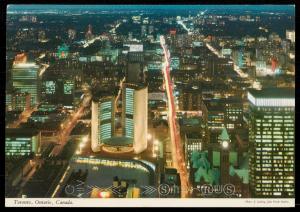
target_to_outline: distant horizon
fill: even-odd
[[[289,5],[291,4],[283,5],[239,5],[235,4],[229,5],[206,5],[194,4],[166,5],[150,4],[152,5],[143,5],[139,4],[133,5],[124,4],[116,5],[83,5],[51,4],[45,4],[23,5],[17,5],[11,4],[7,6],[7,11],[22,10],[146,10],[144,9],[151,10],[200,10],[210,9],[213,10],[228,10],[226,9],[241,11],[241,10],[250,11],[272,11],[276,12],[281,11],[291,12],[295,12],[295,5]]]

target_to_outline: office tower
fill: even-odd
[[[281,42],[281,40],[280,36],[276,33],[275,34],[274,32],[269,35],[269,40],[273,42]]]
[[[65,107],[69,107],[71,108],[73,107],[74,95],[74,80],[72,79],[65,79],[63,82],[63,92],[64,90],[63,95],[62,102]]]
[[[290,50],[291,46],[290,47],[290,42],[287,40],[282,40],[281,45],[282,48],[285,54],[288,54]]]
[[[180,60],[178,56],[174,56],[172,57],[171,58],[170,65],[172,69],[172,70],[176,70],[180,69]]]
[[[20,111],[29,110],[30,108],[31,97],[29,93],[14,93],[13,95],[12,93],[11,106],[13,111]]]
[[[188,169],[190,169],[190,160],[191,156],[194,151],[202,151],[202,147],[204,139],[204,138],[201,133],[191,132],[193,133],[186,133],[185,136],[184,142],[185,158],[186,164]],[[201,130],[203,131],[202,128]]]
[[[58,97],[58,93],[61,93],[58,90],[58,82],[54,78],[52,79],[43,79],[41,91],[41,97],[42,101],[45,101],[50,103],[51,104],[55,104],[57,103],[59,99]]]
[[[294,89],[282,88],[266,88],[261,90],[249,90],[248,95],[248,99],[250,104],[249,125],[249,149],[250,189],[253,197],[294,197],[294,136],[295,98]]]
[[[203,118],[206,123],[207,123],[208,129],[215,130],[222,129],[225,123],[225,114],[224,105],[220,103],[222,102],[217,101],[203,100],[202,108],[203,114]]]
[[[6,129],[5,132],[5,155],[8,156],[23,156],[28,155],[28,156],[34,153],[35,154],[39,153],[40,149],[40,135],[38,131],[31,129],[22,129],[19,128],[15,129]]]
[[[137,154],[143,151],[147,148],[147,128],[148,106],[148,87],[142,85],[127,83],[123,83],[122,96],[122,117],[123,135],[127,138],[133,139],[133,148],[135,153]]]
[[[68,37],[70,40],[74,40],[76,36],[76,30],[72,29],[68,29]]]
[[[286,30],[286,39],[289,40],[293,43],[295,42],[295,30]]]
[[[238,67],[243,68],[246,66],[246,60],[244,52],[244,49],[242,48],[238,49],[233,50],[232,54],[232,58],[234,62]]]
[[[133,38],[133,34],[134,33],[130,32],[128,34],[128,39],[130,42]]]
[[[152,34],[154,31],[154,26],[152,25],[150,25],[148,29],[148,34]]]
[[[201,110],[201,106],[202,94],[200,89],[191,86],[187,86],[187,87],[181,89],[179,93],[178,104],[179,102],[179,110],[188,111],[194,111]]]
[[[13,94],[9,93],[6,93],[5,103],[6,107],[6,110],[4,111],[12,111],[12,98]]]
[[[243,103],[241,98],[227,98],[225,99],[220,99],[220,101],[224,106],[225,113],[224,120],[226,127],[228,130],[240,128],[243,126],[243,114],[244,116],[243,109]]]
[[[43,42],[47,41],[46,34],[44,30],[42,30],[38,32],[38,40],[39,42]]]
[[[25,59],[23,58],[27,56],[23,56],[21,62],[18,59],[19,57],[18,54],[13,65],[12,70],[12,84],[14,88],[18,90],[18,92],[23,93],[29,93],[31,96],[31,105],[33,106],[39,103],[39,89],[40,88],[39,83],[40,83],[38,74],[39,72],[39,66],[34,63],[27,63],[26,57]]]
[[[95,37],[94,36],[92,32],[92,27],[89,23],[87,31],[85,35],[86,40],[91,40]]]
[[[138,83],[143,81],[143,68],[144,56],[143,52],[128,52],[128,61],[126,75],[126,81],[132,83]]]
[[[92,101],[92,105],[91,130],[91,136],[92,140],[91,144],[92,146],[92,150],[95,152],[100,151],[100,145],[104,143],[102,142],[106,139],[109,139],[113,137],[115,126],[114,128],[115,118],[115,113],[114,108],[115,98],[114,96],[106,95],[108,96],[104,96],[100,97],[100,99]]]
[[[146,25],[142,25],[141,28],[141,35],[142,37],[147,35],[147,26]]]

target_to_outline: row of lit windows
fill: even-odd
[[[126,106],[125,110],[126,114],[130,114],[133,115],[134,95],[134,89],[128,88],[126,88],[126,92],[125,96],[126,100],[125,103],[126,101]]]
[[[289,115],[291,111],[292,112],[294,111],[294,107],[292,106],[290,107],[256,107],[257,109],[257,111],[270,112],[270,113],[277,112],[288,112]]]
[[[19,143],[15,144],[7,143],[6,144],[5,146],[8,147],[25,147],[32,146],[30,144],[26,143]]]
[[[107,112],[105,113],[101,113],[100,118],[101,121],[111,119],[112,117],[111,118],[112,114],[111,112]]]
[[[111,128],[111,123],[109,123],[101,125],[100,130],[100,139],[106,139],[111,138],[112,129]]]
[[[255,133],[259,135],[273,135],[271,134],[276,135],[283,135],[294,134],[294,130],[291,130],[290,127],[288,131],[287,128],[283,128],[282,130],[273,130],[273,128],[268,128],[264,127],[266,128],[256,128],[256,132]],[[290,133],[291,132],[293,133]]]
[[[126,118],[125,121],[125,136],[128,137],[133,138],[134,135],[133,134],[134,128],[133,130],[134,126],[133,119],[130,119]]]
[[[6,154],[5,152],[6,156],[10,156],[19,155],[17,156],[21,155],[20,156],[30,155],[30,152],[17,152],[19,153],[11,152],[6,152]]]
[[[276,143],[279,145],[281,143],[283,143],[283,141],[282,139],[280,139],[276,140],[276,139],[271,140],[267,139],[269,140],[265,139],[261,140],[259,139],[255,139],[255,142],[258,143],[273,143],[271,142]],[[285,142],[284,143],[289,142],[290,141],[290,143],[293,143],[293,140],[288,140],[289,139],[285,140],[284,139]]]
[[[31,140],[31,138],[19,138],[21,137],[17,138],[13,138],[7,137],[5,139],[6,141],[10,141],[10,143],[18,142],[17,143],[24,141],[22,142],[27,142]],[[14,141],[11,141],[12,140]]]
[[[294,147],[294,142],[288,142],[292,140],[285,140],[283,144],[283,142],[279,143],[275,143],[269,142],[265,143],[264,141],[264,143],[260,142],[257,142],[256,145],[257,148],[268,147],[278,148],[281,147],[279,148],[288,147]],[[256,140],[259,141],[261,140]]]

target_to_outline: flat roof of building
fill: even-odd
[[[201,139],[202,138],[202,134],[199,132],[192,132],[190,133],[186,133],[187,140],[188,139]]]
[[[251,89],[247,90],[256,98],[295,98],[295,89],[293,88],[279,88],[273,87],[275,88],[264,88],[260,90]]]
[[[117,91],[115,90],[98,90],[98,91],[94,93],[92,100],[93,101],[97,102],[102,99],[105,98],[111,97],[115,97],[117,95]]]
[[[137,90],[139,90],[147,88],[147,85],[143,83],[135,82],[137,83],[124,82],[123,86],[124,85],[126,87],[131,88]]]
[[[208,111],[223,111],[224,109],[224,105],[219,101],[209,100],[205,100],[203,101]]]
[[[9,128],[5,129],[5,136],[34,136],[38,134],[38,130],[33,129],[17,128]]]

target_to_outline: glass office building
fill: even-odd
[[[248,95],[248,99],[250,103],[249,136],[249,149],[250,189],[253,197],[294,197],[294,153],[294,147],[295,139],[294,135],[295,127],[294,123],[295,113],[295,93],[294,89],[276,88],[269,88],[271,89],[253,90],[249,90]]]
[[[16,128],[18,129],[6,129],[5,134],[5,152],[6,156],[20,156],[31,155],[33,152],[34,154],[38,153],[40,144],[39,133],[40,132],[30,129],[22,129]]]
[[[36,105],[39,101],[38,95],[39,91],[39,81],[38,76],[39,70],[39,66],[34,63],[23,63],[19,64],[14,64],[12,70],[12,84],[14,88],[18,90],[18,92],[23,93],[29,93],[31,96],[31,105]]]

